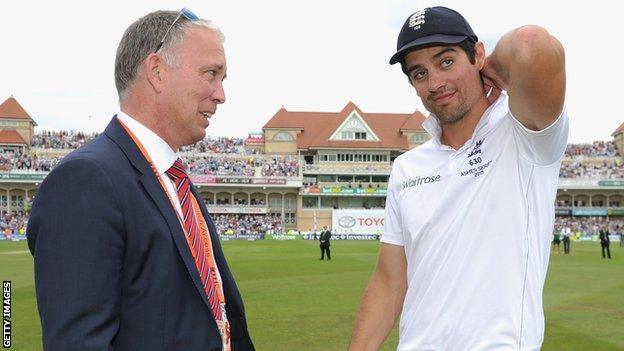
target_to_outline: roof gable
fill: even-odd
[[[412,115],[407,118],[405,122],[401,127],[400,129],[403,131],[425,131],[422,125],[425,119],[425,116],[421,113],[419,111],[415,111]]]
[[[263,130],[270,129],[298,129],[302,131],[297,135],[297,149],[324,148],[359,148],[388,149],[409,150],[408,138],[402,132],[404,126],[408,126],[410,130],[424,130],[421,125],[425,118],[419,111],[408,114],[386,113],[365,113],[351,101],[339,112],[289,111],[282,107],[275,114],[263,127]],[[361,122],[362,127],[366,126],[376,140],[339,140],[332,138],[355,115]]]
[[[624,131],[624,123],[623,123],[610,135],[613,136],[617,136],[615,135],[619,134]]]
[[[329,138],[330,141],[353,140],[380,141],[379,137],[372,130],[357,111],[358,110],[354,109]],[[364,133],[359,136],[365,136],[365,138],[357,138],[355,133]],[[345,134],[349,134],[351,137],[345,137]]]
[[[12,95],[0,105],[0,119],[12,119],[33,120],[30,116],[17,101]]]

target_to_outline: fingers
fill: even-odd
[[[502,90],[496,87],[493,87],[490,91],[490,92],[487,96],[487,98],[490,103],[494,103],[500,96],[502,92]]]
[[[496,80],[496,79],[487,75],[482,72],[483,84],[484,92],[489,102],[492,103],[498,99],[501,94],[503,90]]]

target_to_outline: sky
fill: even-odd
[[[177,10],[186,6],[200,17],[213,20],[227,36],[224,44],[228,67],[225,84],[226,101],[212,118],[207,135],[245,137],[250,132],[260,132],[264,124],[282,107],[292,111],[317,111],[338,112],[351,100],[365,112],[390,113],[411,113],[417,110],[428,114],[398,65],[390,66],[387,61],[396,50],[396,38],[405,19],[412,13],[424,7],[442,5],[458,10],[470,23],[489,54],[502,34],[525,24],[541,25],[561,41],[566,52],[567,89],[566,104],[570,119],[570,142],[579,143],[611,139],[610,135],[624,120],[623,92],[624,70],[621,64],[624,54],[622,18],[611,2],[600,0],[591,1],[442,1],[354,0],[276,1],[171,0],[81,1],[64,0],[46,1],[2,1],[0,7],[0,102],[13,95],[37,123],[37,130],[72,130],[88,132],[102,131],[119,108],[113,73],[116,48],[125,29],[138,18],[154,10]]]

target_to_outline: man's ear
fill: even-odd
[[[475,64],[477,67],[479,71],[483,68],[485,61],[486,57],[484,43],[480,41],[475,44]]]
[[[150,85],[156,93],[161,93],[163,89],[163,79],[165,71],[164,62],[158,55],[154,53],[150,53],[144,62],[143,69],[145,75]]]

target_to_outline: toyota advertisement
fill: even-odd
[[[342,209],[337,210],[333,210],[332,217],[332,234],[375,234],[379,235],[383,232],[384,220],[384,209],[372,210]]]

